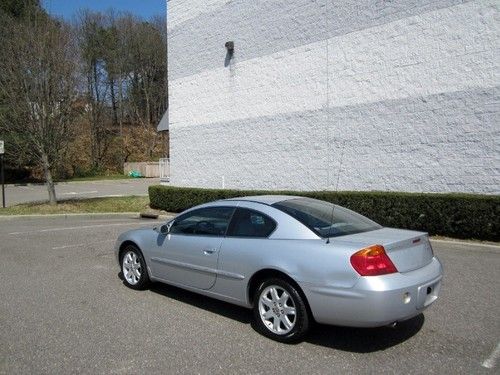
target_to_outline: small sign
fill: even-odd
[[[4,152],[4,141],[2,140],[0,140],[0,154],[2,154],[3,156]]]

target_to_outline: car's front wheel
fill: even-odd
[[[261,283],[254,297],[254,316],[257,330],[264,335],[275,340],[282,342],[295,342],[301,339],[307,332],[309,328],[309,318],[307,308],[304,300],[299,292],[295,287],[285,280],[272,278]]]
[[[133,289],[140,290],[145,288],[149,282],[149,277],[147,271],[145,262],[143,256],[141,252],[136,246],[132,245],[128,245],[124,250],[122,254],[121,261],[121,268],[123,276],[124,282],[127,286]]]

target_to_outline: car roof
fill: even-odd
[[[287,195],[257,195],[255,196],[250,196],[231,198],[225,200],[228,201],[247,201],[260,203],[270,205],[287,200],[298,198],[303,198],[303,197]]]

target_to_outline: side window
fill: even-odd
[[[237,208],[230,225],[228,236],[241,237],[247,237],[266,238],[273,232],[276,227],[275,221],[266,215],[260,212],[244,208]]]
[[[230,220],[234,210],[234,207],[208,207],[189,212],[181,216],[175,220],[171,228],[170,233],[174,234],[197,235],[224,236],[226,232]]]

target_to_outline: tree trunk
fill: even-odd
[[[113,118],[113,125],[117,125],[118,123],[118,118],[116,101],[115,88],[115,80],[116,79],[112,78],[110,80],[110,89],[111,99]]]
[[[95,140],[95,144],[96,152],[93,159],[93,167],[98,170],[101,168],[103,135],[102,128],[104,125],[100,123],[101,119],[101,107],[99,87],[99,81],[97,61],[92,59],[93,83],[93,94],[94,98],[93,109],[93,123]]]
[[[121,144],[120,151],[120,163],[121,163],[120,167],[123,172],[123,170],[125,159],[124,152],[123,125],[123,93],[122,84],[123,86],[122,78],[122,74],[120,70],[120,73],[118,77],[119,86],[118,87],[118,92],[119,100],[118,104],[119,110],[119,118],[120,140]]]
[[[87,79],[88,99],[90,103],[90,115],[89,119],[91,127],[90,127],[91,157],[91,164],[93,169],[97,168],[96,167],[97,161],[97,147],[96,124],[96,112],[94,95],[94,91],[92,77],[90,70],[87,73]]]
[[[50,168],[47,155],[43,153],[42,158],[42,160],[45,178],[49,196],[49,201],[50,205],[56,205],[57,203],[55,189],[55,187]]]

